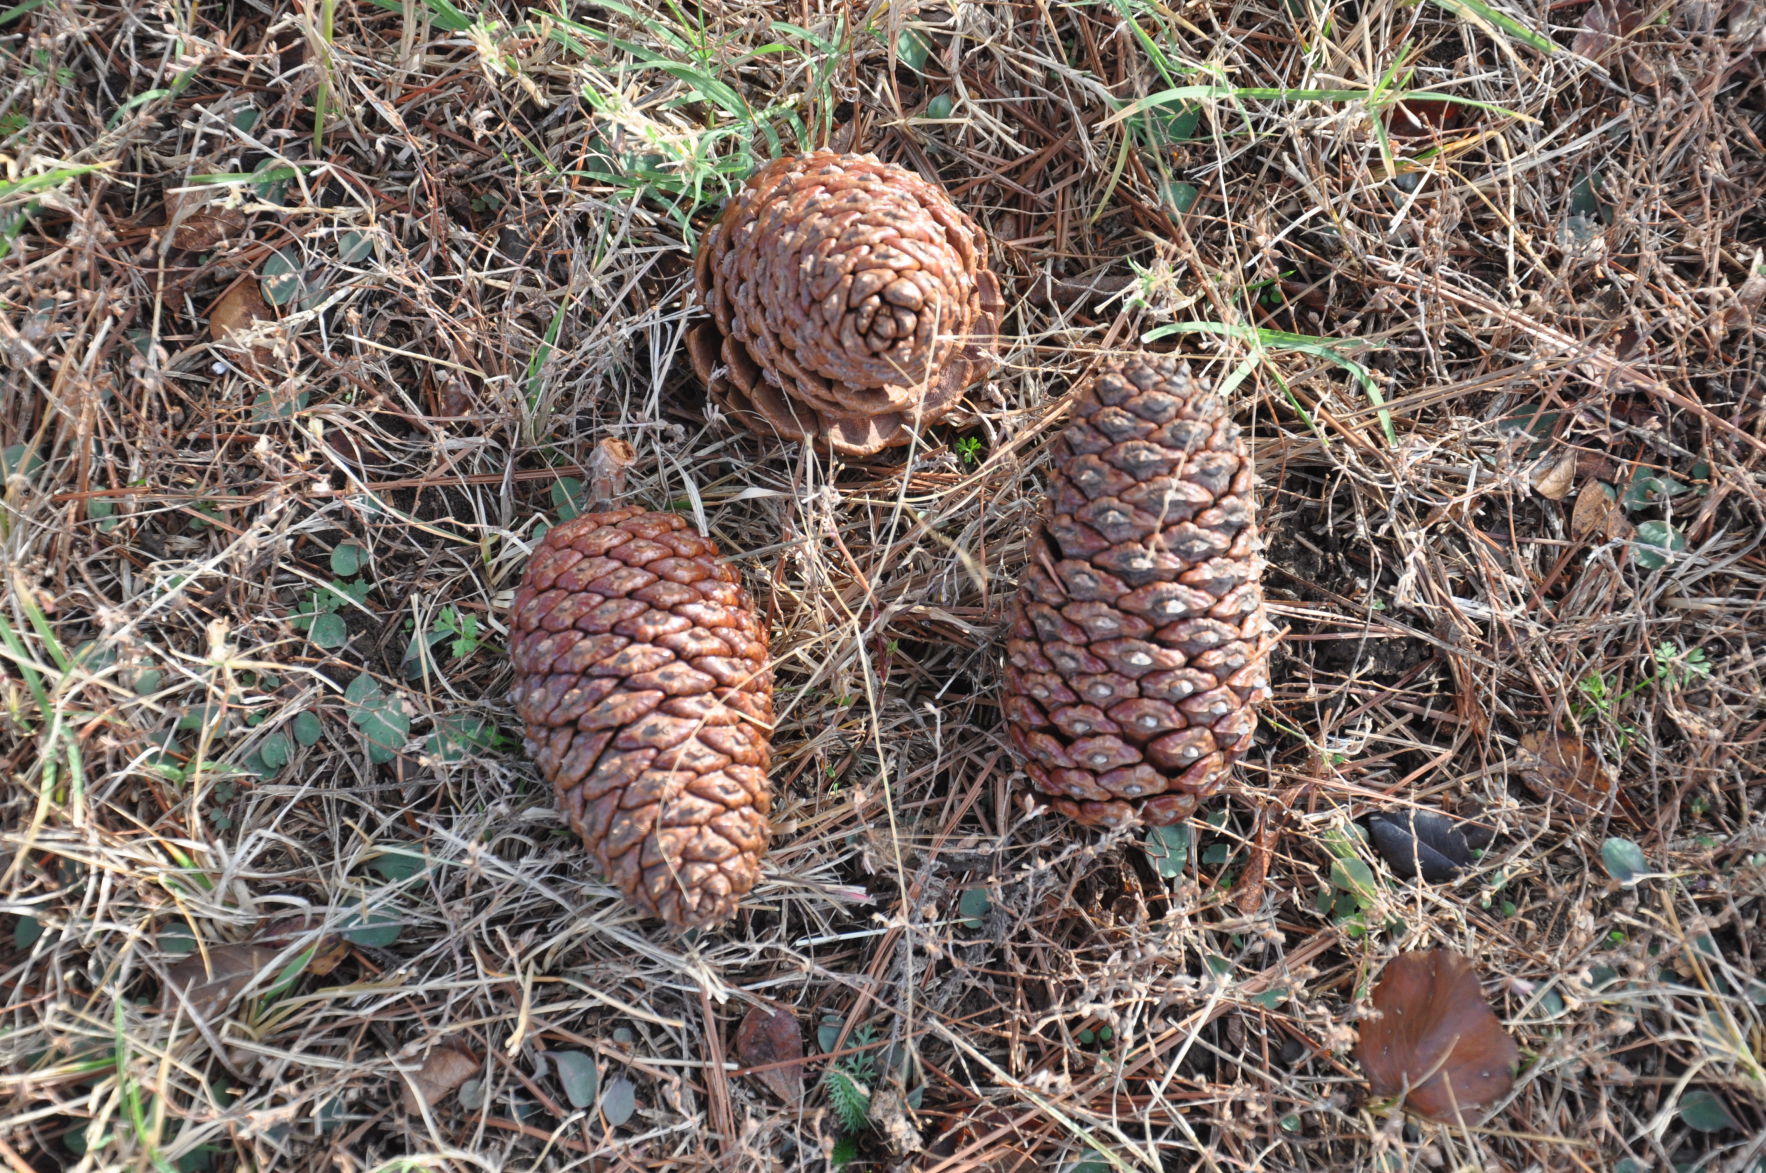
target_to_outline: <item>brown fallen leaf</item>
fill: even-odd
[[[1616,492],[1611,485],[1598,481],[1588,481],[1578,494],[1571,513],[1570,526],[1573,539],[1609,540],[1622,536],[1628,524],[1618,505]]]
[[[785,1010],[772,1010],[755,1005],[746,1012],[737,1031],[736,1052],[744,1066],[760,1069],[750,1072],[787,1104],[795,1104],[801,1098],[803,1078],[803,1044],[801,1028],[795,1016]]]
[[[236,282],[220,295],[209,308],[209,336],[216,341],[225,341],[235,332],[274,318],[274,312],[262,296],[260,282],[251,276]]]
[[[250,944],[220,944],[192,954],[167,966],[159,1002],[162,1014],[196,1014],[208,1022],[219,1014],[282,952],[279,948]]]
[[[209,331],[211,339],[222,344],[235,346],[240,345],[235,335],[260,323],[274,320],[276,315],[263,296],[260,281],[253,275],[236,282],[221,294],[209,308]],[[242,365],[251,370],[268,362],[274,351],[264,343],[253,343],[242,355]]]
[[[467,1052],[452,1046],[444,1045],[431,1049],[417,1071],[403,1070],[404,1084],[401,1090],[402,1100],[407,1111],[416,1114],[420,1109],[420,1104],[432,1106],[480,1070],[479,1061]]]
[[[239,209],[226,207],[221,201],[225,193],[215,188],[203,189],[199,188],[171,192],[165,200],[166,221],[170,231],[170,244],[177,249],[194,252],[207,252],[245,227],[245,216]]]
[[[1546,801],[1568,800],[1562,804],[1570,813],[1584,818],[1607,812],[1617,792],[1617,776],[1601,762],[1596,754],[1580,740],[1569,734],[1553,729],[1527,732],[1519,738],[1518,762],[1522,779],[1533,792]]]
[[[1506,1095],[1512,1087],[1519,1050],[1485,999],[1469,959],[1448,949],[1401,953],[1388,964],[1371,997],[1376,1016],[1361,1021],[1356,1053],[1375,1096],[1405,1095],[1406,1108],[1440,1122],[1479,1119],[1482,1109]]]

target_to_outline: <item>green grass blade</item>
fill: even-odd
[[[1285,350],[1313,355],[1342,367],[1357,379],[1373,406],[1388,444],[1395,448],[1398,442],[1390,415],[1386,410],[1383,394],[1367,367],[1347,355],[1343,351],[1373,348],[1375,344],[1357,340],[1343,340],[1271,330],[1247,325],[1212,322],[1188,322],[1170,324],[1153,329],[1142,336],[1142,341],[1152,341],[1176,335],[1204,333],[1233,338],[1264,349]]]
[[[1499,28],[1517,40],[1542,53],[1549,55],[1557,52],[1561,47],[1547,36],[1496,10],[1481,0],[1430,0],[1438,7],[1472,23]]]

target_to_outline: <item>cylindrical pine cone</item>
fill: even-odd
[[[1171,824],[1187,817],[1224,783],[1232,763],[1250,747],[1256,726],[1255,706],[1267,696],[1267,625],[1260,584],[1261,558],[1254,512],[1252,464],[1236,423],[1180,362],[1167,356],[1142,354],[1106,360],[1076,396],[1070,421],[1053,445],[1050,491],[1044,519],[1030,543],[1030,563],[1010,608],[1002,704],[1009,734],[1033,784],[1054,808],[1092,825]]]
[[[527,750],[552,786],[565,817],[609,878],[635,906],[680,927],[704,926],[726,919],[756,882],[769,835],[769,742],[773,716],[766,632],[734,572],[720,560],[717,546],[676,514],[626,508],[580,516],[552,528],[534,551],[509,616],[515,707],[524,724]]]
[[[750,178],[703,237],[695,260],[696,292],[708,314],[686,336],[690,357],[712,400],[739,423],[760,434],[821,443],[842,454],[861,455],[908,443],[917,429],[940,418],[992,368],[1002,301],[983,233],[943,190],[908,170],[866,155],[821,151],[774,161]]]

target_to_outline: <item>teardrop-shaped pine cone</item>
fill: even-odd
[[[769,740],[773,716],[766,632],[734,572],[719,559],[718,547],[675,514],[624,508],[580,516],[550,529],[532,556],[511,608],[510,645],[515,675],[512,699],[525,727],[526,748],[553,787],[561,810],[608,877],[635,906],[680,927],[705,926],[726,919],[756,882],[769,835]]]
[[[992,368],[1003,300],[988,263],[987,238],[944,192],[913,172],[870,156],[819,151],[774,161],[752,177],[701,239],[694,273],[700,302],[709,314],[690,329],[686,340],[694,368],[718,407],[755,433],[821,443],[841,454],[862,455],[909,442],[916,430],[941,418]]]
[[[1105,360],[1076,398],[1069,424],[1053,443],[1050,493],[1042,526],[1030,543],[1031,559],[1009,611],[1002,704],[1009,735],[1033,784],[1054,808],[1090,825],[1171,824],[1186,818],[1225,782],[1233,762],[1250,747],[1256,726],[1255,706],[1267,696],[1267,623],[1260,585],[1261,559],[1253,509],[1253,468],[1246,446],[1219,398],[1203,389],[1178,360],[1160,354]]]

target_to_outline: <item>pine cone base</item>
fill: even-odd
[[[527,750],[553,788],[559,807],[606,875],[635,907],[680,927],[706,926],[726,919],[756,882],[769,835],[769,740],[773,717],[766,633],[734,572],[720,560],[716,545],[675,514],[629,508],[580,516],[551,529],[533,553],[510,613],[510,648],[516,677],[511,698],[524,725]]]
[[[865,155],[819,151],[773,161],[750,178],[703,237],[694,262],[698,296],[707,313],[687,334],[689,356],[712,401],[737,423],[759,434],[816,443],[845,455],[864,455],[909,442],[919,428],[934,422],[955,406],[965,389],[989,373],[1003,304],[997,279],[987,268],[987,238],[942,190],[911,171]]]
[[[1078,393],[1070,421],[1053,446],[1050,490],[1043,523],[1030,542],[1031,562],[1009,607],[1002,703],[1009,736],[1033,785],[1051,806],[1087,825],[1172,824],[1188,817],[1226,782],[1231,766],[1251,745],[1257,724],[1255,706],[1267,697],[1267,637],[1250,454],[1219,398],[1200,387],[1181,363],[1167,356],[1142,354],[1106,361]]]

